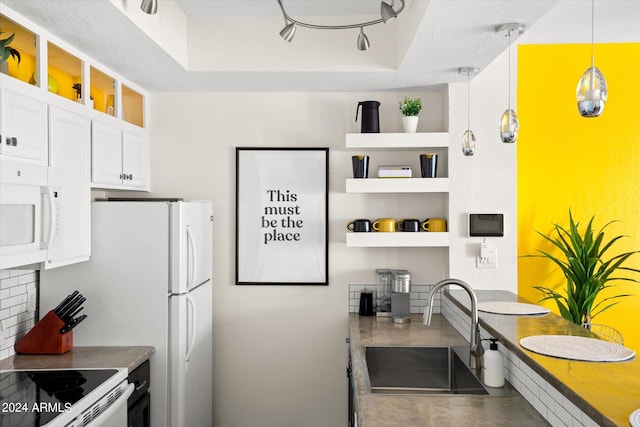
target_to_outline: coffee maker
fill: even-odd
[[[405,270],[392,270],[392,281],[391,304],[392,323],[410,323],[410,296],[411,276],[409,271]]]

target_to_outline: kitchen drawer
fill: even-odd
[[[142,396],[147,392],[149,388],[150,376],[150,362],[151,361],[147,360],[133,371],[130,373],[128,378],[129,382],[134,384],[135,388],[133,394],[129,397],[128,402],[130,406],[138,400]]]

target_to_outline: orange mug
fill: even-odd
[[[422,230],[429,232],[447,232],[447,223],[445,219],[437,218],[429,218],[422,222],[421,225]]]

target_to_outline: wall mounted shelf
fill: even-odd
[[[439,193],[444,193],[449,191],[449,178],[368,178],[366,179],[346,179],[346,193]]]
[[[449,247],[449,232],[429,232],[405,233],[401,232],[389,233],[378,232],[360,233],[350,232],[346,234],[346,246],[349,247]]]
[[[355,149],[387,149],[391,148],[396,149],[419,149],[428,148],[449,147],[449,132],[425,132],[423,133],[354,133],[346,134],[346,148]]]

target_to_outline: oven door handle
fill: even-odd
[[[121,410],[122,406],[127,404],[128,399],[134,391],[135,387],[134,383],[129,383],[129,384],[121,396],[101,414],[96,418],[91,421],[87,426],[93,427],[97,427],[101,426],[111,418],[117,411]]]

